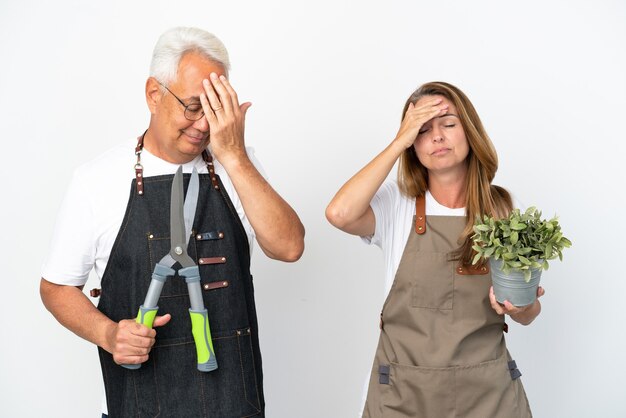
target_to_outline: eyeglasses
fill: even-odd
[[[198,102],[191,103],[187,105],[166,86],[157,80],[158,83],[164,88],[185,108],[184,115],[186,119],[192,121],[196,121],[200,119],[204,116],[204,112],[201,104]]]

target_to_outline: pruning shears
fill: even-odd
[[[171,190],[170,217],[170,252],[159,261],[155,265],[148,291],[143,304],[140,306],[136,322],[151,328],[158,309],[157,304],[163,287],[168,277],[175,276],[176,270],[172,267],[178,262],[182,268],[178,269],[178,275],[186,280],[190,301],[190,314],[197,355],[197,367],[199,371],[207,372],[215,370],[218,366],[213,347],[207,310],[204,305],[200,281],[199,267],[187,253],[188,240],[191,235],[197,204],[199,191],[199,176],[197,170],[193,169],[185,199],[184,194],[182,166],[175,173]],[[122,366],[131,369],[139,369],[142,364],[126,364]]]

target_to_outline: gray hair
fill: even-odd
[[[230,68],[230,65],[228,53],[223,43],[213,34],[197,28],[189,27],[175,27],[164,32],[160,37],[155,46],[150,67],[150,75],[163,83],[168,84],[175,80],[177,73],[180,60],[186,53],[193,52],[198,53],[203,56],[212,61],[222,65],[227,72]]]

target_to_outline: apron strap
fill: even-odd
[[[147,131],[147,129],[138,139],[137,145],[135,149],[135,153],[137,160],[135,165],[136,183],[136,188],[138,195],[143,195],[143,167],[141,163],[140,158],[143,147],[143,143],[144,137]]]
[[[426,218],[425,195],[417,196],[416,198],[415,232],[420,235],[423,235],[426,231]],[[490,273],[489,264],[477,265],[479,266],[469,265],[464,265],[460,262],[456,269],[456,273],[459,275],[485,275]]]
[[[489,264],[486,263],[482,265],[470,265],[472,264],[465,265],[459,264],[456,269],[456,273],[459,275],[485,275],[490,273]]]
[[[212,156],[207,152],[207,150],[202,151],[202,156],[207,166],[208,171],[211,177],[211,181],[214,188],[214,189],[219,190],[219,186],[215,173]]]
[[[135,153],[137,160],[135,166],[136,184],[137,195],[143,195],[144,191],[143,186],[143,167],[141,163],[141,154],[144,144],[144,139],[147,129],[138,139],[137,145],[135,149]],[[213,188],[219,191],[219,184],[216,176],[212,157],[205,148],[202,152],[202,156],[207,166],[208,171],[210,175]]]
[[[425,198],[425,194],[420,196],[416,197],[416,209],[415,228],[415,232],[420,235],[424,234],[426,231],[426,217]]]

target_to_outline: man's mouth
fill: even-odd
[[[186,131],[182,131],[184,134],[194,142],[201,142],[207,139],[208,137],[208,133],[204,134],[200,132],[196,133],[191,133]]]

